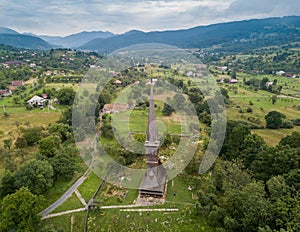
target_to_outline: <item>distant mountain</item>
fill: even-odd
[[[0,44],[10,45],[16,47],[28,48],[33,49],[50,49],[51,47],[47,42],[39,38],[33,36],[17,34],[7,33],[0,33]]]
[[[102,52],[110,52],[126,46],[142,43],[162,43],[176,46],[182,48],[206,48],[216,45],[220,48],[238,51],[241,50],[250,49],[287,43],[300,41],[300,16],[281,17],[262,19],[258,19],[216,24],[207,26],[199,26],[191,29],[170,31],[152,32],[145,33],[140,31],[133,31],[120,35],[105,39],[95,39],[79,47],[79,49],[88,50],[92,50]]]
[[[4,27],[0,27],[0,34],[20,34],[18,32],[9,28]]]
[[[110,32],[94,31],[89,32],[85,31],[79,33],[70,35],[65,37],[53,36],[49,36],[45,35],[37,36],[43,39],[49,43],[54,45],[69,48],[73,48],[78,47],[94,39],[101,38],[105,39],[114,36],[114,34]]]

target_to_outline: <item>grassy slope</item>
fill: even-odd
[[[146,229],[145,224],[149,224],[149,228],[167,231],[189,231],[183,228],[192,228],[197,231],[209,231],[209,229],[200,217],[196,219],[187,214],[187,208],[183,203],[193,203],[194,201],[191,197],[191,192],[187,190],[189,184],[183,179],[177,176],[173,187],[171,180],[168,185],[167,202],[164,206],[156,206],[170,208],[175,207],[180,209],[179,213],[164,213],[152,212],[148,214],[140,216],[137,212],[133,213],[121,212],[117,209],[105,210],[104,217],[96,214],[92,215],[91,223],[94,222],[100,226],[97,231],[107,231],[113,228],[122,231],[131,231],[137,228]],[[287,115],[289,119],[299,118],[299,112],[294,106],[300,104],[300,100],[290,99],[281,99],[280,97],[274,105],[271,102],[272,94],[265,91],[259,91],[255,92],[242,86],[237,85],[237,93],[231,89],[229,93],[231,98],[232,104],[227,110],[227,114],[230,119],[242,120],[246,121],[250,118],[257,118],[259,125],[265,126],[264,117],[270,110],[277,110]],[[130,116],[129,124],[130,131],[143,132],[146,130],[147,115],[147,110],[135,110],[130,113],[126,112],[114,115],[115,119],[120,122]],[[299,126],[291,130],[287,129],[273,130],[265,129],[253,130],[253,132],[262,136],[269,145],[276,145],[280,139],[293,131],[299,131]],[[271,80],[278,79],[278,85],[284,85],[283,94],[290,94],[294,95],[300,88],[299,80],[275,76],[266,76]],[[86,200],[90,199],[101,180],[96,175],[91,174],[85,182],[79,189],[82,195]],[[180,133],[180,123],[173,119],[162,117],[161,112],[157,111],[157,118],[164,123],[169,132],[174,133]],[[104,203],[105,205],[130,204],[136,197],[137,192],[131,189],[126,197],[121,203],[115,196]],[[52,223],[58,226],[58,228],[70,228],[70,219],[71,215],[64,216],[47,220],[47,224]],[[70,206],[73,200],[77,202],[73,197],[62,206],[60,210],[65,210],[69,207],[73,208],[74,205]],[[83,224],[84,213],[74,214],[82,217],[76,223],[81,222],[74,231],[80,231],[79,228],[82,228]],[[246,113],[246,109],[252,107],[253,113]],[[176,196],[172,195],[174,191],[178,192]],[[242,81],[243,75],[238,77]],[[264,76],[257,76],[261,80]],[[245,113],[238,113],[239,109]],[[158,218],[158,224],[154,221]],[[123,129],[128,126],[124,124]],[[181,229],[177,230],[177,226],[179,226]],[[291,89],[295,92],[290,93]],[[249,75],[245,78],[251,78]],[[248,104],[251,101],[253,105]],[[185,223],[189,220],[188,224]],[[127,219],[129,213],[129,219]]]

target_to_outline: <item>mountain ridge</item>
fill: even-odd
[[[94,39],[99,38],[109,38],[113,36],[114,36],[114,34],[108,31],[84,31],[77,33],[66,36],[56,36],[42,35],[38,35],[36,36],[46,41],[50,44],[67,48],[75,48],[80,46]]]
[[[5,27],[0,27],[0,34],[20,34],[18,32],[12,29]]]
[[[23,48],[36,49],[49,49],[52,47],[47,42],[37,37],[27,35],[17,34],[6,34],[0,33],[0,44],[10,45],[11,46]]]
[[[300,34],[300,16],[288,16],[286,17],[275,17],[263,19],[255,19],[222,23],[215,24],[204,26],[199,26],[187,29],[166,31],[152,31],[152,32],[121,34],[108,39],[95,39],[78,48],[84,50],[92,50],[102,52],[110,52],[123,47],[141,43],[164,43],[182,48],[203,48],[226,43],[232,42],[236,40],[247,39],[251,40],[258,39],[261,37],[269,37],[273,34],[277,34],[277,37],[282,40],[284,36],[288,42],[289,41],[299,40]],[[276,44],[276,40],[269,38],[264,38],[265,42],[263,43],[271,43]],[[293,34],[297,36],[293,40],[292,36]]]
[[[60,47],[63,48],[72,48],[82,50],[86,50],[97,51],[103,53],[108,53],[126,46],[144,43],[162,43],[172,45],[181,48],[208,48],[217,45],[221,50],[224,49],[234,51],[257,48],[269,45],[269,46],[300,41],[300,16],[286,16],[284,17],[274,17],[262,19],[253,19],[220,23],[177,30],[152,31],[148,32],[137,30],[133,30],[120,34],[116,34],[106,31],[84,31],[66,36],[35,35],[31,33],[25,33],[21,34],[7,27],[0,27],[0,43],[18,47],[47,49]]]

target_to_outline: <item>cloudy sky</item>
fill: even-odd
[[[176,29],[188,28],[200,25],[206,25],[215,23],[246,19],[271,17],[276,16],[300,15],[300,0],[200,0],[196,1],[192,0],[156,0],[148,1],[126,0],[50,0],[46,1],[40,0],[0,0],[0,26],[8,27],[16,30],[20,32],[30,32],[38,34],[57,35],[66,35],[79,32],[84,30],[89,31],[95,30],[110,31],[114,33],[122,33],[134,29],[146,31]]]

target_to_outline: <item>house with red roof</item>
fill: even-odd
[[[25,83],[21,80],[16,80],[18,81],[13,81],[12,84],[13,87],[17,87],[25,85],[23,84]]]
[[[228,82],[231,84],[235,84],[238,83],[238,80],[236,79],[232,79]]]
[[[0,89],[0,96],[6,97],[11,95],[12,94],[11,90],[7,89]]]

